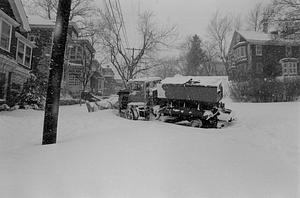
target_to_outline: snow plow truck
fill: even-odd
[[[119,110],[120,116],[134,120],[141,120],[139,119],[149,120],[153,117],[162,120],[173,123],[188,122],[190,126],[202,128],[220,128],[234,120],[233,112],[229,109],[225,109],[225,104],[221,102],[223,95],[222,81],[217,78],[211,78],[196,76],[175,76],[177,77],[167,78],[163,80],[157,77],[135,79],[129,81],[128,88],[119,92]]]

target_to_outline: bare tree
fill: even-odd
[[[203,46],[206,53],[206,61],[203,66],[208,76],[215,75],[216,75],[216,67],[214,63],[217,59],[218,56],[216,48],[216,45],[211,42],[204,42]]]
[[[273,19],[280,18],[280,20],[284,20],[291,21],[300,20],[300,0],[273,0],[271,6],[276,11],[273,15]]]
[[[300,0],[273,0],[273,5],[283,7],[290,7],[295,9],[298,10],[300,9]]]
[[[109,0],[106,4],[106,11],[100,11],[101,17],[99,28],[101,28],[100,39],[101,37],[103,48],[110,57],[110,61],[122,79],[124,85],[127,86],[127,81],[133,78],[139,74],[148,70],[156,66],[160,65],[154,58],[155,53],[164,47],[168,47],[168,44],[176,37],[176,28],[173,26],[168,28],[164,27],[159,27],[153,20],[153,14],[150,12],[145,12],[139,16],[138,31],[140,37],[136,38],[139,42],[138,49],[134,48],[128,48],[128,45],[125,25],[121,11],[118,6]]]
[[[41,15],[41,16],[51,20],[55,19],[58,7],[58,0],[23,0],[23,1],[27,8],[29,8],[31,12]],[[72,0],[72,4],[70,16],[70,21],[74,21],[83,20],[85,17],[93,15],[92,14],[95,10],[92,4],[94,0]]]
[[[257,31],[261,31],[262,29],[262,27],[265,11],[262,3],[257,3],[249,12],[249,13],[247,17],[248,29],[250,30]]]
[[[235,30],[239,30],[243,28],[243,23],[241,14],[239,14],[233,18],[233,27]]]
[[[233,26],[231,17],[228,15],[222,15],[217,11],[213,16],[209,23],[207,31],[210,38],[210,40],[216,47],[218,58],[220,58],[225,67],[226,72],[228,75],[229,71],[229,65],[227,57],[227,50],[231,33],[233,28],[231,27]]]
[[[163,79],[167,77],[172,77],[176,75],[177,74],[185,74],[181,72],[180,63],[180,59],[177,57],[168,57],[160,60],[161,64],[160,66],[154,68],[154,72],[153,72],[155,76],[158,76],[162,78]]]

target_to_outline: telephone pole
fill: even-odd
[[[43,138],[42,143],[43,145],[52,144],[56,144],[57,134],[57,128],[59,108],[59,104],[61,84],[62,77],[63,73],[63,69],[65,49],[69,20],[71,5],[71,0],[59,0],[56,22],[54,33],[53,45],[51,57],[49,77],[48,83],[47,96],[46,100],[44,121],[43,134]]]

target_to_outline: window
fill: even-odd
[[[245,58],[246,56],[246,47],[244,46],[242,46],[238,48],[235,50],[235,57],[238,58]]]
[[[24,55],[25,45],[23,42],[19,41],[18,41],[17,56],[17,61],[22,64],[23,64]]]
[[[24,65],[28,67],[30,67],[31,63],[31,59],[32,49],[30,47],[26,46],[25,55],[25,60]]]
[[[91,54],[89,50],[85,50],[85,57],[87,64],[90,64],[91,62]]]
[[[72,59],[76,59],[76,47],[70,47],[69,50],[70,50],[69,53],[69,58]]]
[[[245,46],[242,46],[241,49],[241,57],[246,57],[246,50]]]
[[[286,76],[287,75],[297,75],[297,62],[285,62],[283,63],[282,64],[282,75]]]
[[[75,74],[69,74],[69,85],[78,86],[76,85],[81,85],[81,82],[80,81]]]
[[[0,33],[1,31],[0,38],[0,47],[5,50],[8,51],[10,50],[11,34],[12,26],[8,23],[3,20],[0,20]]]
[[[72,60],[76,60],[80,59],[79,60],[83,58],[83,51],[82,47],[78,46],[71,46],[73,47],[69,47],[69,59]]]
[[[262,45],[256,45],[256,55],[258,56],[262,56]]]
[[[258,74],[262,74],[263,72],[263,67],[262,63],[258,62],[260,63],[256,63],[256,73]]]
[[[23,41],[18,40],[17,49],[17,62],[28,67],[29,69],[31,65],[32,49],[32,48],[22,42]]]
[[[81,47],[77,47],[77,57],[75,58],[79,59],[82,59],[82,48]]]

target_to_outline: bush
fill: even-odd
[[[276,102],[295,101],[300,95],[300,79],[293,79],[280,81],[273,78],[268,79],[252,79],[246,82],[236,82],[232,83],[230,87],[231,97],[235,100],[241,102]]]
[[[46,92],[47,86],[47,81],[45,77],[40,73],[34,73],[36,74],[31,74],[31,77],[25,82],[21,93],[16,96],[16,101],[14,101],[15,103],[16,104],[20,106],[20,108],[25,108],[28,106],[34,106],[39,109],[43,109],[45,105]]]

